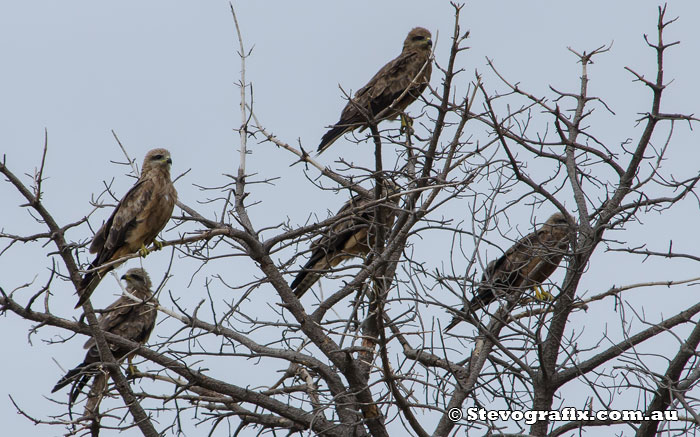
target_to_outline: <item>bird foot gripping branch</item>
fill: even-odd
[[[548,302],[553,300],[553,295],[542,288],[541,285],[534,286],[535,298],[540,301]]]
[[[402,133],[406,133],[406,135],[412,135],[414,131],[413,126],[413,119],[409,116],[405,114],[401,114],[400,116],[401,124],[401,131]]]
[[[137,375],[139,371],[137,367],[137,366],[132,363],[131,358],[129,358],[128,361],[128,365],[126,371],[126,378],[128,379],[133,378]]]
[[[151,252],[146,246],[142,244],[141,248],[138,251],[139,256],[143,258],[145,258]]]
[[[161,250],[164,246],[165,245],[165,241],[160,241],[156,239],[154,239],[153,243],[154,247],[153,251],[157,251]]]

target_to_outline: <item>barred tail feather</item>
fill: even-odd
[[[302,270],[297,276],[294,281],[290,284],[290,288],[292,288],[297,298],[301,298],[305,293],[309,289],[318,281],[321,276],[320,273],[313,272],[306,270]]]

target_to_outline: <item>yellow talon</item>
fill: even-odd
[[[159,241],[157,239],[153,241],[154,247],[155,245],[155,250],[160,250],[163,248],[164,244],[163,242]]]
[[[127,358],[127,360],[128,364],[126,374],[127,378],[132,377],[137,374],[138,370],[136,366],[134,365],[132,361],[132,357],[131,356]]]
[[[139,255],[144,258],[151,252],[146,248],[146,246],[142,244],[141,248],[138,251]]]
[[[554,298],[553,297],[550,293],[543,290],[541,286],[542,285],[536,285],[534,288],[536,298],[541,301],[550,301]]]

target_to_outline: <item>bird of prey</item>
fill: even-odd
[[[404,42],[401,54],[378,71],[365,86],[358,90],[342,111],[339,121],[324,135],[318,148],[318,155],[325,150],[342,135],[357,128],[365,129],[368,125],[368,120],[374,118],[377,122],[386,119],[392,119],[399,115],[413,102],[420,96],[429,83],[432,69],[429,59],[432,45],[431,34],[426,28],[416,27],[409,32]]]
[[[537,299],[544,300],[552,296],[542,290],[541,285],[555,270],[560,263],[567,249],[569,242],[568,222],[564,214],[557,212],[550,217],[540,228],[524,237],[506,251],[504,255],[497,259],[490,262],[484,272],[475,297],[461,311],[466,313],[481,306],[485,307],[492,302],[499,296],[514,292],[521,293],[529,289],[534,289]],[[447,332],[464,319],[456,315],[444,331]]]
[[[342,216],[354,209],[358,210],[351,215],[339,219],[323,231],[323,235],[311,244],[311,257],[290,285],[295,294],[299,298],[320,278],[323,273],[336,266],[341,262],[352,257],[361,257],[369,253],[374,247],[376,240],[376,229],[379,224],[376,219],[379,205],[368,206],[376,200],[368,199],[356,194],[337,212],[336,216]],[[389,198],[385,204],[386,212],[383,223],[386,236],[394,221],[398,204],[398,198]],[[391,188],[382,187],[382,197],[397,193],[400,188],[396,185],[387,181]]]
[[[126,289],[130,294],[144,302],[137,302],[124,294],[105,309],[98,319],[100,329],[138,343],[143,344],[147,341],[155,325],[157,311],[146,302],[158,303],[151,291],[151,281],[146,271],[140,268],[133,268],[120,278],[126,282]],[[71,391],[68,404],[72,404],[92,377],[102,374],[97,368],[101,360],[94,338],[90,338],[83,347],[88,350],[82,363],[62,377],[52,389],[52,394],[69,384],[76,383]],[[135,371],[131,364],[132,350],[114,345],[109,346],[115,358],[120,361],[128,357],[130,373]]]
[[[88,269],[94,269],[102,265],[138,251],[143,257],[148,254],[146,246],[154,242],[157,246],[156,236],[164,228],[171,216],[177,199],[177,193],[170,178],[170,167],[172,163],[170,153],[167,149],[158,148],[149,151],[145,156],[140,177],[136,183],[126,194],[114,210],[111,216],[96,233],[89,249],[90,253],[98,254]],[[90,296],[104,275],[117,266],[111,265],[85,274],[78,288],[79,300],[75,308],[80,307]]]

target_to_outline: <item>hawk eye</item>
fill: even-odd
[[[420,35],[419,35],[412,37],[412,40],[417,41],[425,39],[425,37]]]
[[[156,154],[153,158],[153,160],[161,160],[163,157],[163,155],[159,154],[157,156]]]

